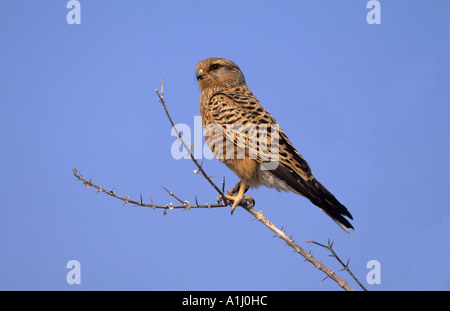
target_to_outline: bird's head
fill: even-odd
[[[245,84],[244,76],[239,67],[233,62],[223,58],[208,58],[198,63],[196,67],[196,75],[201,91],[212,88],[218,88],[233,87]]]

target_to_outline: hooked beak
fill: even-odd
[[[203,78],[206,74],[206,71],[204,69],[200,69],[197,73],[197,81],[203,79]]]

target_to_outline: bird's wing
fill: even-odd
[[[308,164],[294,147],[277,122],[261,104],[249,89],[245,87],[236,87],[219,92],[212,96],[208,105],[211,122],[217,125],[229,142],[232,141],[238,150],[245,151],[246,156],[253,155],[257,161],[261,163],[274,157],[270,152],[277,152],[277,161],[288,166],[290,161],[294,167],[297,173],[307,179],[311,175],[311,170]]]
[[[258,143],[258,139],[252,139],[251,135],[244,135],[236,131],[236,124],[240,124],[245,127],[258,126],[265,124],[278,126],[278,165],[270,172],[284,182],[295,192],[307,198],[314,204],[320,208],[345,230],[354,228],[344,216],[353,219],[349,211],[312,175],[309,165],[294,147],[284,132],[275,120],[264,108],[248,88],[238,87],[216,93],[211,98],[208,106],[212,124],[216,124],[228,142],[233,142],[234,146],[248,157],[253,155],[255,160],[261,163],[266,162],[269,152],[269,160],[273,156],[270,144],[273,133],[268,131],[267,146]]]

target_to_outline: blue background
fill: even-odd
[[[166,102],[175,122],[193,126],[194,117],[199,115],[199,91],[193,71],[197,62],[208,57],[225,57],[237,63],[244,72],[248,86],[282,126],[292,142],[309,163],[315,176],[348,207],[354,217],[355,232],[347,235],[307,199],[263,187],[250,192],[265,216],[332,269],[340,268],[324,249],[303,242],[308,239],[324,243],[332,239],[335,249],[369,290],[449,290],[450,184],[449,1],[381,1],[381,25],[368,25],[366,1],[167,1],[81,0],[81,25],[68,25],[66,1],[51,0],[38,2],[0,1],[0,173],[1,205],[0,228],[0,290],[340,290],[337,285],[295,253],[241,207],[230,217],[230,208],[174,210],[163,216],[162,211],[128,206],[120,208],[122,202],[85,187],[71,175],[74,165],[86,178],[122,194],[162,204],[174,201],[160,186],[167,187],[185,200],[213,203],[217,195],[202,177],[194,174],[191,160],[174,160],[170,151],[175,137],[154,92],[166,76]],[[204,167],[218,184],[225,175],[231,188],[238,178],[217,160],[205,160]],[[66,284],[67,262],[74,259],[81,263],[81,285]],[[373,259],[381,263],[381,285],[366,284],[367,262]],[[359,287],[344,273],[340,273],[355,289]]]

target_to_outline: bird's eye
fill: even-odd
[[[211,70],[214,71],[218,70],[221,66],[218,64],[214,64],[211,66]]]

